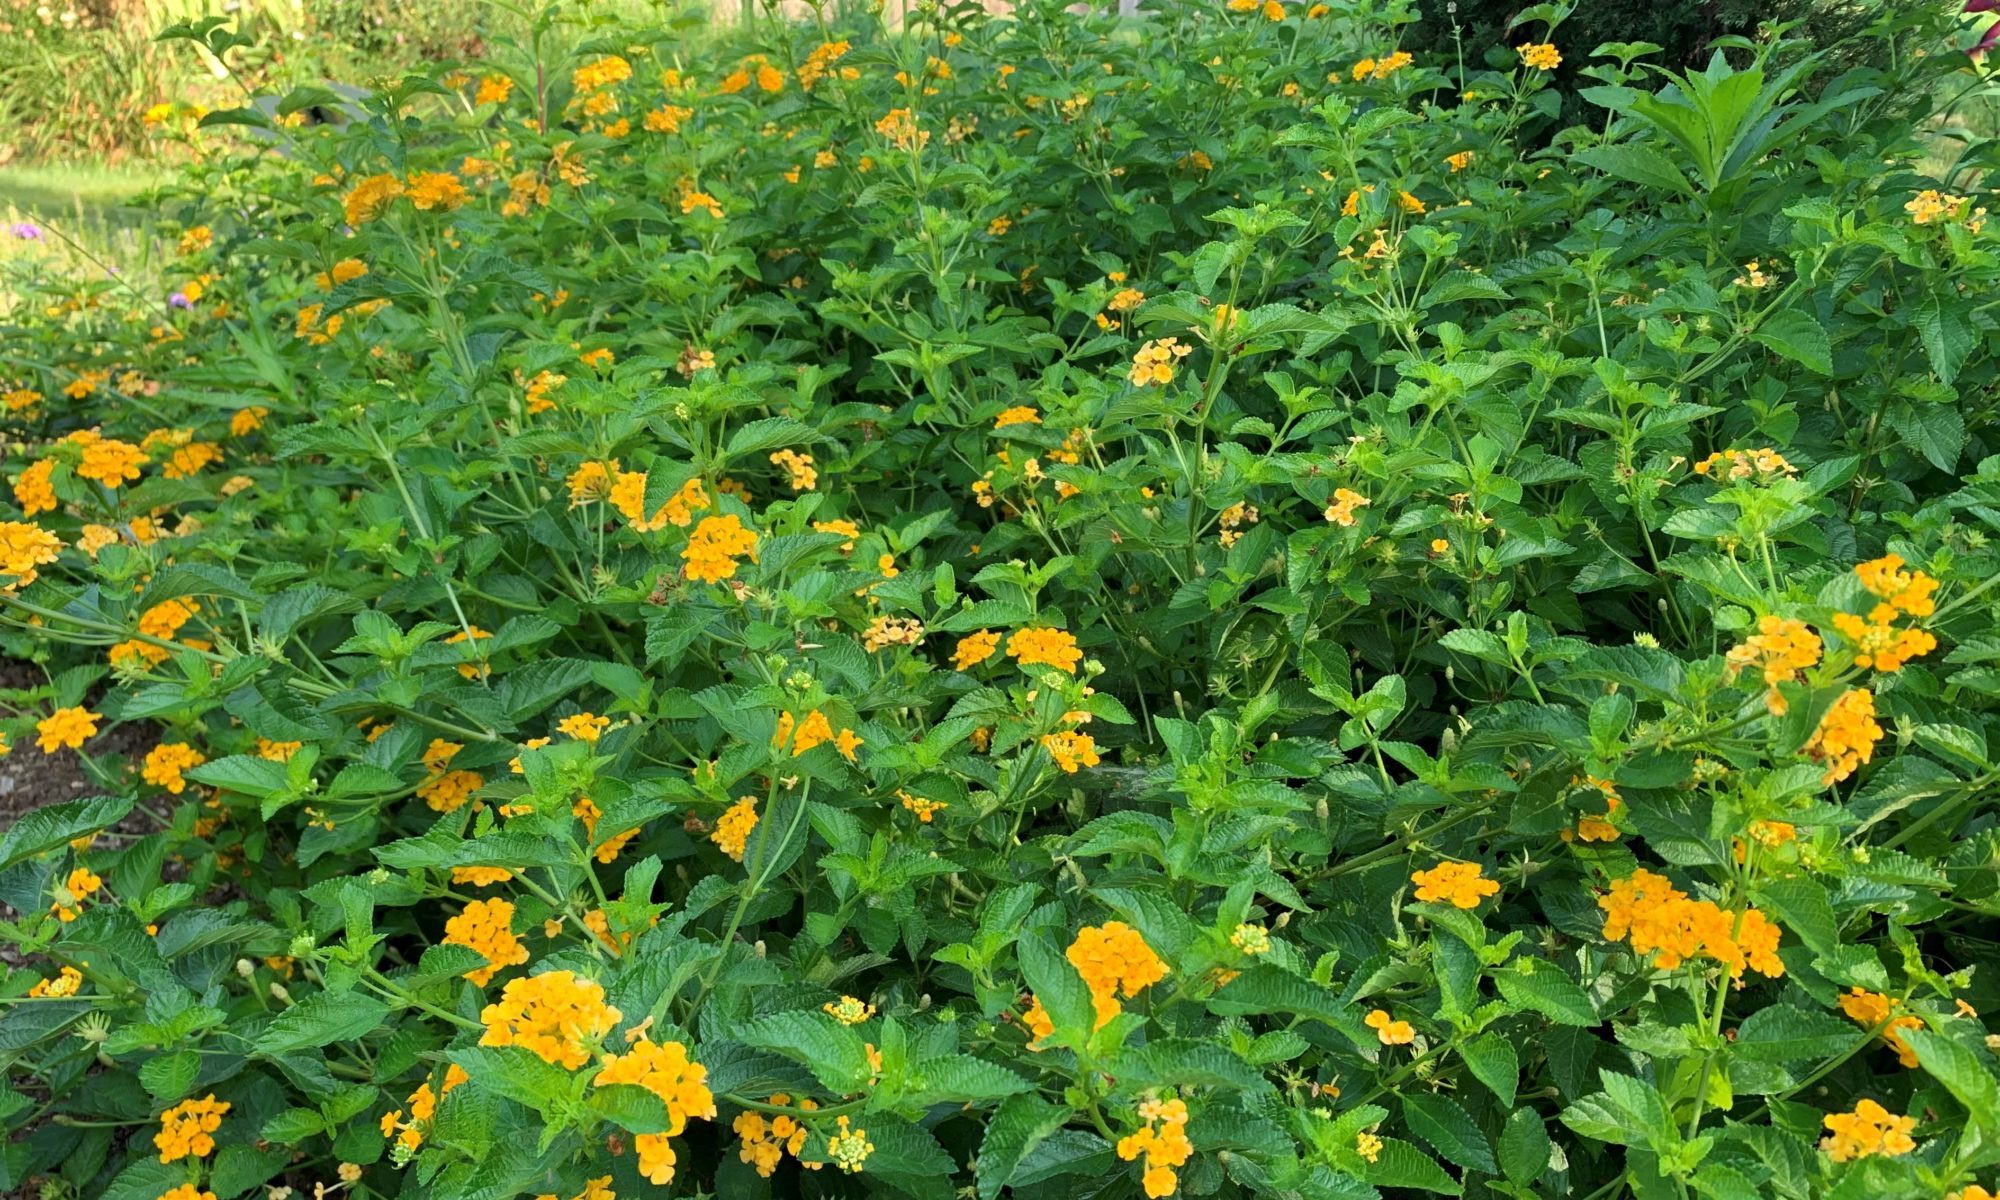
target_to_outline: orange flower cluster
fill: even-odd
[[[1610,893],[1597,901],[1606,914],[1603,935],[1609,941],[1629,940],[1635,954],[1658,952],[1655,966],[1669,971],[1694,958],[1704,956],[1724,964],[1732,978],[1741,978],[1746,966],[1770,978],[1784,975],[1784,963],[1776,956],[1781,930],[1754,907],[1735,914],[1705,900],[1692,900],[1664,877],[1641,868],[1625,879],[1612,882]]]
[[[159,743],[147,754],[143,764],[142,775],[146,782],[164,788],[173,795],[181,795],[185,790],[184,770],[202,765],[208,759],[189,743]]]
[[[81,914],[82,902],[101,888],[102,878],[87,868],[79,866],[71,870],[58,891],[57,898],[50,908],[52,912],[62,924],[72,922]]]
[[[1017,660],[1021,666],[1049,665],[1072,675],[1083,656],[1074,636],[1068,632],[1049,627],[1029,627],[1015,632],[1008,640],[1006,653]]]
[[[999,649],[1001,634],[990,630],[982,629],[959,640],[954,651],[953,658],[955,670],[964,671],[989,659]]]
[[[589,1062],[591,1047],[617,1024],[622,1015],[617,1008],[605,1004],[603,987],[568,971],[553,971],[534,976],[515,978],[506,984],[500,1001],[486,1006],[480,1016],[485,1029],[480,1046],[522,1045],[546,1061],[574,1071]]]
[[[649,518],[645,516],[644,505],[648,482],[648,473],[620,471],[611,486],[608,497],[610,502],[628,521],[634,530],[641,533],[655,532],[669,524],[682,528],[691,524],[695,513],[709,507],[710,501],[701,480],[697,478],[690,479]]]
[[[1065,955],[1082,977],[1091,992],[1096,1015],[1096,1027],[1100,1029],[1123,1010],[1118,997],[1131,998],[1169,973],[1169,969],[1151,949],[1138,931],[1119,921],[1110,921],[1100,927],[1083,926]]]
[[[507,967],[527,963],[529,952],[510,929],[515,907],[504,898],[472,902],[446,923],[444,943],[469,947],[485,957],[488,965],[466,972],[464,977],[482,987],[496,974]]]
[[[738,569],[738,558],[746,556],[755,562],[758,534],[745,527],[734,513],[703,518],[681,554],[688,579],[704,582],[719,582],[733,577]]]
[[[1179,1187],[1176,1169],[1184,1165],[1192,1156],[1193,1146],[1186,1133],[1189,1116],[1185,1102],[1177,1097],[1165,1100],[1149,1099],[1139,1105],[1139,1116],[1146,1124],[1139,1131],[1120,1139],[1116,1148],[1120,1160],[1129,1162],[1144,1156],[1146,1165],[1141,1184],[1147,1196],[1157,1200],[1172,1194]]]
[[[914,795],[898,788],[895,793],[904,808],[916,815],[922,824],[931,824],[936,814],[950,806],[947,802]]]
[[[1757,632],[1729,651],[1726,657],[1727,679],[1732,682],[1746,668],[1758,669],[1767,685],[1765,705],[1773,716],[1783,716],[1789,707],[1776,685],[1797,680],[1799,673],[1817,665],[1823,644],[1807,625],[1795,619],[1766,615],[1759,619]]]
[[[1844,1014],[1866,1029],[1880,1028],[1883,1042],[1895,1051],[1902,1066],[1913,1069],[1919,1066],[1919,1061],[1914,1051],[1898,1032],[1904,1029],[1923,1029],[1924,1021],[1913,1015],[1894,1016],[1895,1010],[1901,1006],[1901,1001],[1856,987],[1840,997],[1839,1006]]]
[[[1496,895],[1500,888],[1497,882],[1483,878],[1483,867],[1480,863],[1446,861],[1426,871],[1421,870],[1412,874],[1411,881],[1418,885],[1415,896],[1421,902],[1447,902],[1460,909],[1477,908],[1484,898]]]
[[[1848,613],[1835,613],[1832,619],[1836,630],[1856,647],[1856,665],[1894,673],[1909,659],[1923,656],[1937,647],[1936,637],[1923,630],[1895,628],[1898,616],[1927,617],[1935,612],[1934,595],[1939,583],[1922,572],[1904,572],[1901,556],[1891,555],[1857,565],[1855,571],[1863,586],[1878,601],[1865,618]]]
[[[1876,721],[1873,694],[1865,689],[1850,689],[1839,698],[1823,717],[1806,744],[1805,753],[1825,765],[1823,784],[1830,785],[1847,779],[1858,766],[1871,760],[1874,747],[1884,732]]]
[[[676,1041],[657,1045],[641,1035],[625,1055],[606,1055],[592,1086],[623,1084],[641,1086],[664,1101],[670,1121],[663,1133],[637,1135],[635,1145],[639,1158],[639,1173],[657,1186],[671,1181],[677,1159],[668,1139],[683,1132],[689,1118],[713,1119],[716,1113],[713,1095],[706,1085],[707,1069],[688,1058],[686,1047]]]
[[[751,797],[746,796],[741,798],[725,812],[710,836],[710,840],[732,859],[741,862],[746,847],[748,836],[758,822],[755,800]]]
[[[1067,774],[1074,774],[1081,768],[1093,768],[1101,762],[1094,740],[1090,735],[1073,731],[1063,731],[1044,735],[1041,739],[1041,745],[1048,751],[1058,767]]]
[[[1819,1143],[1835,1163],[1842,1163],[1873,1156],[1895,1157],[1908,1153],[1916,1147],[1910,1134],[1916,1124],[1913,1117],[1893,1115],[1874,1100],[1862,1099],[1851,1113],[1830,1114],[1823,1119],[1823,1124],[1830,1134]]]
[[[1388,1010],[1374,1009],[1364,1018],[1364,1025],[1376,1031],[1379,1043],[1386,1046],[1411,1044],[1415,1036],[1412,1024],[1407,1021],[1393,1019]]]
[[[202,1158],[214,1151],[215,1143],[212,1135],[219,1129],[221,1119],[232,1107],[231,1103],[218,1101],[211,1094],[203,1098],[186,1100],[163,1112],[160,1117],[162,1128],[153,1138],[154,1145],[160,1152],[159,1161],[164,1164],[191,1157]]]
[[[0,577],[10,577],[0,584],[0,591],[11,592],[34,582],[38,576],[38,567],[57,561],[64,543],[53,534],[30,522],[0,522]]]
[[[415,794],[436,812],[452,812],[463,806],[485,781],[479,773],[467,770],[450,770],[449,765],[454,756],[463,749],[463,745],[434,738],[421,757],[429,776],[416,789]]]
[[[857,761],[856,750],[865,743],[851,728],[843,727],[836,731],[822,710],[814,709],[801,722],[789,711],[782,711],[771,744],[776,749],[782,749],[789,743],[792,747],[792,756],[797,757],[822,744],[832,743],[842,756],[850,762]]]
[[[384,1114],[379,1124],[384,1138],[393,1138],[405,1152],[413,1152],[421,1146],[440,1099],[458,1086],[469,1080],[469,1075],[459,1066],[453,1064],[448,1066],[439,1088],[434,1091],[428,1079],[406,1097],[407,1117],[403,1108],[394,1109]]]

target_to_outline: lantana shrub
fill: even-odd
[[[1123,18],[1050,4],[748,23],[721,34],[552,8],[475,63],[376,86],[347,121],[320,91],[161,121],[196,163],[157,199],[165,279],[28,253],[8,265],[4,647],[47,681],[1,694],[12,754],[75,755],[99,793],[28,813],[0,839],[7,1185],[49,1198],[999,1196],[1985,1198],[2000,1172],[2000,1082],[1984,1017],[1996,996],[2000,457],[1993,452],[1995,238],[1973,185],[1992,147],[1948,140],[1934,113],[1977,86],[1950,14],[1886,5],[1847,74],[1779,28],[1677,75],[1641,44],[1573,45],[1555,7],[1524,10],[1507,45],[1399,48],[1404,4],[1160,3]],[[1591,122],[1560,128],[1551,69],[1582,60]],[[213,18],[167,31],[230,59],[236,37]]]

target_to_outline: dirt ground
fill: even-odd
[[[0,830],[4,830],[23,814],[48,805],[94,794],[100,790],[83,770],[76,753],[61,749],[55,755],[43,754],[30,738],[16,738],[12,752],[0,758]],[[92,754],[121,753],[138,758],[157,741],[157,731],[147,723],[120,725],[90,742]],[[33,686],[43,679],[38,666],[0,658],[0,689]]]

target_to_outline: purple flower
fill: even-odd
[[[43,239],[44,235],[42,228],[31,222],[19,222],[11,225],[11,233],[16,239],[23,240],[38,241]]]
[[[170,307],[178,309],[192,309],[192,303],[185,293],[177,291],[169,295],[168,302]]]

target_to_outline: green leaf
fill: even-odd
[[[1486,1137],[1463,1107],[1454,1100],[1440,1093],[1418,1093],[1403,1098],[1403,1112],[1410,1131],[1431,1145],[1441,1156],[1458,1166],[1491,1174],[1498,1170]]]
[[[380,1027],[389,1014],[390,1008],[379,1000],[354,992],[342,993],[318,992],[282,1013],[266,1027],[255,1046],[259,1054],[278,1056],[298,1050],[357,1040]]]
[[[1073,1110],[1050,1102],[1032,1093],[1011,1096],[1001,1104],[987,1123],[977,1160],[976,1178],[980,1200],[996,1200],[1028,1154],[1064,1126],[1073,1115]]]
[[[1843,1052],[1855,1044],[1865,1032],[1849,1022],[1825,1012],[1801,1009],[1787,1004],[1773,1004],[1752,1013],[1739,1028],[1731,1051],[1738,1057],[1756,1062],[1785,1063],[1808,1059],[1828,1058]]]
[[[1394,1138],[1384,1137],[1375,1161],[1366,1165],[1362,1175],[1368,1182],[1381,1187],[1411,1188],[1455,1196],[1462,1194],[1464,1187],[1432,1159],[1411,1143]]]
[[[108,828],[130,812],[135,802],[132,797],[97,796],[52,805],[34,810],[19,818],[0,840],[0,870],[68,844],[71,840]]]
[[[1081,1045],[1095,1027],[1095,1009],[1087,986],[1073,966],[1054,947],[1045,934],[1033,933],[1023,937],[1015,946],[1023,975],[1034,997],[1039,1000],[1054,1026],[1053,1043],[1072,1046]]]
[[[160,1101],[176,1101],[185,1096],[200,1070],[201,1056],[198,1052],[190,1049],[159,1055],[149,1060],[140,1068],[139,1077],[142,1084],[150,1094]]]
[[[1656,150],[1641,145],[1620,144],[1590,148],[1576,152],[1573,157],[1615,178],[1683,196],[1692,195],[1692,190],[1685,174],[1674,162]]]
[[[1798,362],[1821,375],[1832,375],[1831,346],[1827,334],[1816,318],[1802,308],[1786,308],[1778,311],[1765,320],[1751,336],[1753,340],[1785,358]]]
[[[318,1112],[304,1108],[289,1108],[277,1114],[264,1123],[259,1135],[265,1140],[286,1145],[296,1145],[326,1130],[324,1120]]]
[[[1587,993],[1561,969],[1545,961],[1532,958],[1517,959],[1512,969],[1494,973],[1494,979],[1502,995],[1512,1004],[1532,1010],[1562,1024],[1585,1026],[1599,1024],[1599,1019]]]
[[[861,1034],[821,1011],[796,1010],[759,1017],[737,1030],[735,1039],[748,1046],[779,1054],[805,1065],[825,1086],[838,1093],[852,1092],[865,1087],[872,1073]]]
[[[1916,1054],[1920,1066],[1948,1090],[1966,1109],[1971,1120],[1990,1132],[2000,1128],[2000,1084],[1979,1055],[1949,1036],[1929,1029],[1904,1029],[1900,1034]]]
[[[1532,1109],[1523,1107],[1510,1113],[1498,1142],[1498,1160],[1502,1172],[1509,1181],[1517,1185],[1525,1185],[1535,1180],[1548,1165],[1551,1155],[1551,1144],[1542,1117]]]
[[[1499,1099],[1503,1107],[1513,1108],[1519,1076],[1519,1056],[1513,1043],[1500,1035],[1489,1034],[1459,1048],[1459,1052],[1474,1076]]]

